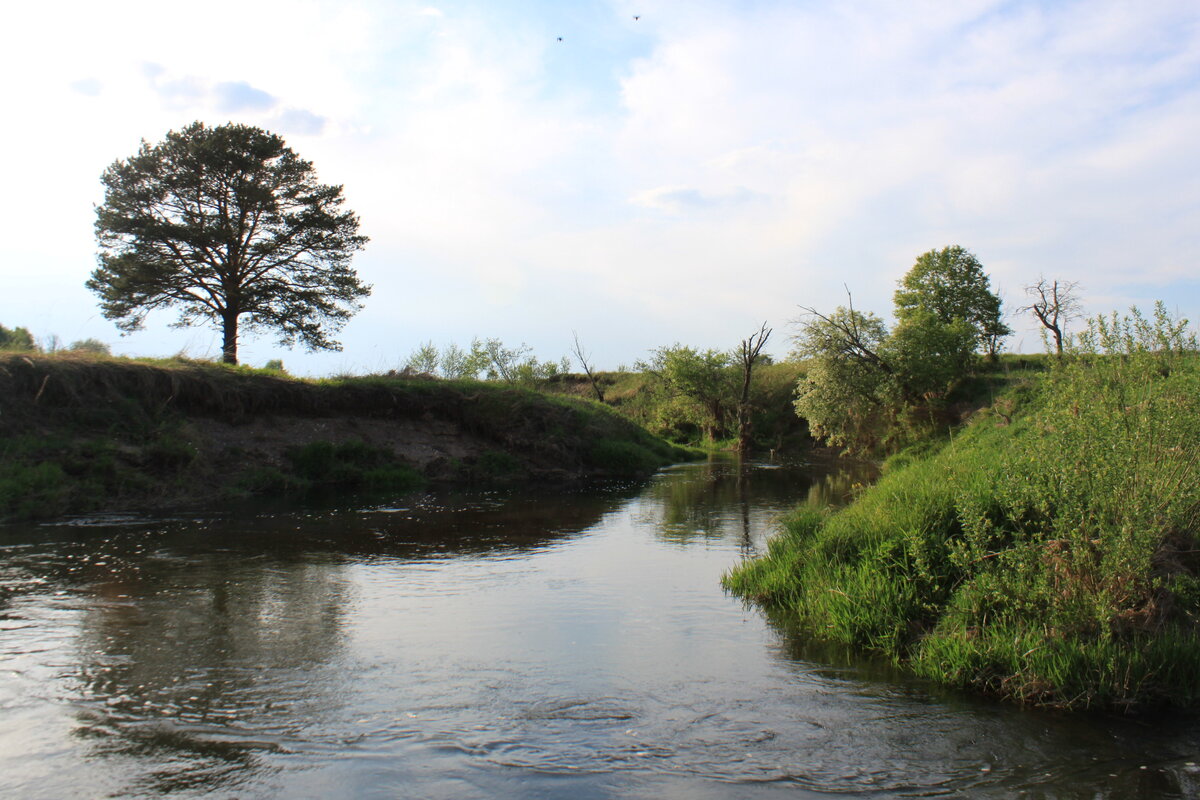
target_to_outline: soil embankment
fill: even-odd
[[[219,501],[232,496],[294,492],[319,487],[400,489],[435,483],[571,482],[592,479],[639,476],[689,456],[598,404],[486,383],[441,381],[382,376],[313,381],[202,362],[145,362],[132,360],[8,354],[0,356],[0,519],[43,518],[66,514]]]

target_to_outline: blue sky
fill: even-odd
[[[0,205],[0,323],[71,341],[92,336],[135,355],[217,356],[220,336],[212,328],[171,329],[171,314],[152,315],[145,331],[121,338],[82,285],[96,264],[92,226],[103,167],[191,121],[252,123],[278,132],[331,183],[340,183],[372,242],[354,263],[375,294],[340,334],[344,352],[315,354],[280,349],[268,334],[242,341],[243,360],[257,365],[275,357],[300,374],[363,372],[398,367],[422,341],[467,344],[474,335],[528,343],[544,359],[565,355],[575,330],[603,369],[631,364],[656,346],[677,342],[728,348],[766,321],[776,328],[775,353],[785,353],[799,305],[832,308],[852,289],[856,307],[887,315],[896,282],[923,251],[959,243],[977,254],[1012,310],[1038,275],[1080,281],[1086,310],[1096,313],[1162,299],[1182,315],[1200,320],[1200,13],[1195,2],[739,2],[643,0],[560,2],[214,2],[198,5],[114,1],[11,9],[0,42],[5,189]],[[1015,315],[1012,349],[1037,350],[1040,339],[1028,320]]]

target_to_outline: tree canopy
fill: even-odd
[[[152,145],[144,141],[137,155],[113,163],[102,173],[106,199],[97,209],[96,229],[100,265],[85,285],[100,296],[102,313],[127,332],[140,328],[149,311],[170,306],[179,310],[178,326],[210,322],[220,325],[223,333],[223,361],[236,364],[239,328],[274,330],[283,345],[301,344],[310,350],[341,348],[328,334],[339,330],[371,291],[350,267],[351,256],[369,241],[358,233],[359,219],[343,207],[342,186],[318,183],[313,165],[299,157],[279,136],[256,127],[236,124],[208,127],[198,121]]]
[[[25,327],[16,327],[9,329],[0,324],[0,350],[11,350],[32,351],[37,349],[37,345],[31,333]]]
[[[900,282],[894,297],[896,318],[902,322],[908,317],[921,311],[931,313],[946,325],[957,319],[966,321],[976,332],[978,348],[992,355],[998,352],[1001,340],[1013,332],[1002,320],[1001,298],[991,291],[989,279],[975,255],[958,245],[923,253]]]
[[[676,398],[691,406],[689,416],[709,440],[716,440],[725,430],[733,400],[736,396],[737,374],[729,369],[731,362],[730,353],[714,349],[701,350],[678,344],[668,347],[660,347],[652,351],[650,361],[638,362],[637,367],[655,376],[661,387],[669,397]]]
[[[955,386],[974,370],[977,349],[996,354],[1001,339],[1011,332],[1001,319],[1000,298],[991,292],[988,279],[977,259],[965,249],[955,246],[924,253],[901,282],[894,296],[896,325],[889,331],[880,317],[844,306],[827,315],[805,306],[794,355],[807,363],[807,373],[797,386],[795,408],[815,436],[852,450],[867,450],[891,438],[893,444],[906,436],[905,427],[935,423],[936,412],[944,407]]]

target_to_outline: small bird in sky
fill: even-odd
[[[563,41],[563,37],[559,36],[561,37],[557,37],[557,41],[561,42]]]
[[[633,18],[635,21],[640,20],[640,16],[638,15],[634,15]]]

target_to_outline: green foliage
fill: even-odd
[[[558,361],[540,361],[526,344],[513,348],[506,347],[500,339],[494,338],[484,340],[472,339],[471,349],[467,351],[452,343],[442,351],[431,341],[420,345],[409,357],[404,366],[405,373],[426,376],[439,376],[448,379],[475,379],[482,373],[487,380],[535,388],[569,371],[569,361],[565,356]]]
[[[812,434],[832,445],[854,450],[864,450],[880,438],[890,416],[888,397],[892,367],[883,360],[880,352],[888,337],[886,326],[874,315],[839,306],[829,317],[815,313],[803,322],[794,355],[808,362],[805,377],[797,384],[795,406],[796,413],[807,422]]]
[[[417,374],[433,375],[437,373],[440,361],[440,356],[437,347],[430,341],[417,348],[410,356],[405,365],[405,370]]]
[[[489,380],[497,380],[516,385],[535,385],[562,373],[568,372],[570,368],[569,360],[565,357],[556,362],[541,362],[531,354],[531,349],[523,343],[518,348],[506,348],[500,339],[486,339],[481,343],[477,340],[473,341],[473,353]]]
[[[107,438],[72,438],[59,435],[0,437],[0,518],[34,519],[74,512],[85,512],[123,501],[131,495],[148,491],[155,481],[169,481],[196,456],[195,450],[171,433],[159,432],[148,436],[141,446],[120,446]]]
[[[0,325],[0,350],[25,351],[36,351],[38,347],[31,333],[25,327],[17,327],[10,329]]]
[[[179,326],[211,321],[223,327],[223,360],[236,364],[239,325],[274,330],[284,345],[299,342],[309,349],[340,349],[327,333],[339,329],[370,292],[349,266],[352,255],[368,241],[358,233],[358,218],[342,208],[342,187],[317,183],[312,164],[299,158],[279,136],[249,125],[229,124],[210,128],[197,121],[154,145],[144,142],[137,155],[115,162],[104,171],[105,201],[97,209],[96,233],[101,253],[87,286],[100,297],[102,314],[126,331],[138,329],[149,311],[170,306],[179,309]]]
[[[640,362],[636,367],[656,377],[658,387],[665,397],[676,402],[666,404],[664,412],[669,420],[671,414],[677,415],[676,425],[683,420],[695,424],[710,442],[728,435],[733,407],[737,401],[738,373],[731,367],[732,361],[729,353],[713,349],[703,351],[677,343],[669,347],[661,347],[654,350],[648,362]]]
[[[726,585],[738,594],[791,609],[814,635],[885,652],[928,677],[1031,703],[1076,707],[1128,707],[1155,702],[1191,703],[1200,700],[1200,487],[1195,478],[1200,456],[1200,356],[1193,333],[1159,307],[1149,321],[1139,313],[1093,320],[1072,355],[1038,384],[1003,397],[960,436],[928,455],[911,450],[889,464],[882,479],[845,510],[819,519],[808,513],[789,522],[762,560],[745,563],[726,578]]]
[[[83,353],[102,356],[111,356],[111,347],[105,342],[92,338],[82,339],[69,344],[68,351],[76,353]]]
[[[69,479],[58,464],[47,462],[32,464],[25,462],[10,462],[0,464],[0,515],[16,519],[32,519],[50,513],[60,512],[67,507],[67,497],[70,491]]]
[[[476,356],[476,348],[473,343],[472,349],[468,351],[464,350],[454,343],[449,343],[441,353],[438,363],[442,376],[450,380],[465,379],[474,379],[478,376],[481,366]]]
[[[1001,341],[1013,331],[1002,321],[1001,300],[990,288],[990,282],[977,258],[961,246],[955,245],[923,253],[900,283],[894,297],[897,319],[902,322],[915,312],[931,313],[943,323],[949,324],[956,320],[965,321],[975,331],[978,348],[992,355],[998,352]]]
[[[234,484],[234,494],[275,495],[301,491],[308,488],[311,484],[272,466],[256,466],[243,470],[237,477]]]
[[[148,467],[160,473],[177,471],[186,467],[195,461],[198,454],[196,448],[192,444],[176,434],[163,432],[145,448],[144,457]]]
[[[385,448],[375,447],[358,440],[335,443],[327,441],[315,441],[288,449],[286,453],[294,474],[299,480],[293,481],[294,485],[307,487],[326,486],[405,489],[419,487],[424,481],[415,470],[398,460],[392,451]]]
[[[797,387],[795,411],[807,421],[813,433],[827,443],[858,452],[903,445],[942,427],[941,418],[955,389],[978,369],[974,352],[983,345],[995,359],[1000,339],[1010,332],[1000,319],[1000,299],[990,292],[987,278],[975,257],[959,246],[922,254],[895,294],[897,325],[890,333],[877,316],[842,307],[827,316],[812,309],[802,322],[795,355],[810,362],[806,377]]]
[[[601,440],[594,443],[584,456],[590,465],[611,474],[626,476],[638,476],[652,471],[663,461],[660,456],[636,442],[613,440]]]
[[[944,397],[955,382],[970,372],[974,364],[973,353],[977,334],[968,322],[960,318],[944,321],[933,313],[922,309],[915,309],[904,315],[881,348],[881,355],[893,370],[894,387],[889,387],[893,398],[908,400],[935,400]]]
[[[518,477],[523,471],[523,467],[519,459],[506,451],[490,450],[481,454],[474,466],[474,474],[486,480],[506,480]]]

